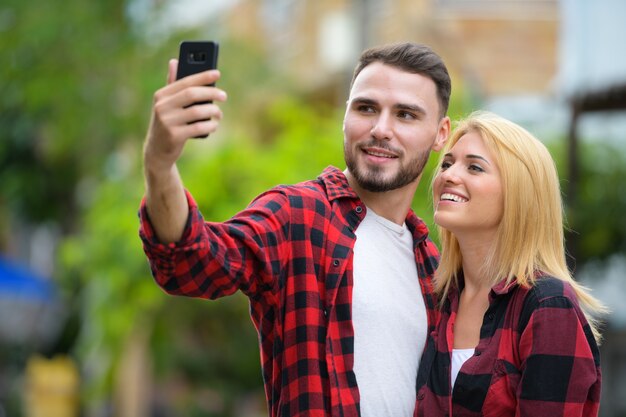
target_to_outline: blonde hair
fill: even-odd
[[[565,255],[563,224],[563,207],[557,171],[554,161],[546,147],[528,131],[508,120],[489,112],[481,111],[473,113],[459,123],[448,139],[444,149],[440,154],[440,162],[434,178],[439,174],[444,156],[459,140],[462,136],[470,132],[477,132],[495,159],[500,171],[503,190],[503,215],[497,231],[497,236],[483,265],[483,275],[490,278],[492,286],[504,279],[507,284],[513,282],[526,287],[534,285],[536,273],[545,273],[567,282],[572,286],[596,339],[601,340],[596,315],[608,312],[606,307],[588,293],[588,289],[574,281],[567,267]],[[435,275],[435,289],[443,302],[452,284],[458,287],[458,275],[462,268],[462,254],[456,237],[449,231],[438,226],[442,256],[441,262]]]

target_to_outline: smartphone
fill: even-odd
[[[219,43],[212,41],[183,41],[180,45],[178,66],[177,73],[177,79],[208,70],[217,68],[217,63],[219,47]]]
[[[217,63],[219,48],[219,43],[212,41],[184,41],[180,43],[179,56],[177,71],[177,80],[187,76],[208,70],[217,68]],[[204,104],[212,102],[210,100],[206,102],[200,102],[195,104]],[[203,138],[208,136],[199,136],[196,138]],[[211,86],[216,85],[213,82]]]

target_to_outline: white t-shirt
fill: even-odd
[[[354,249],[354,278],[352,316],[355,335],[354,348],[354,369],[360,394],[360,408],[362,417],[411,417],[414,413],[416,390],[416,375],[427,334],[427,315],[416,269],[412,234],[405,225],[400,226],[380,216],[369,209],[356,231],[357,240]]]
[[[473,348],[468,348],[466,349],[453,349],[452,353],[451,366],[451,383],[453,387],[461,367],[468,359],[474,355],[475,349]]]

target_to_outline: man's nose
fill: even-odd
[[[372,127],[371,132],[372,137],[378,140],[390,140],[393,136],[392,119],[390,115],[385,113],[381,113],[379,117],[375,121]]]

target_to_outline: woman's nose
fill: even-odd
[[[457,172],[457,168],[456,164],[453,164],[448,167],[444,170],[440,170],[438,174],[439,179],[445,182],[456,183],[458,183],[460,180]]]

